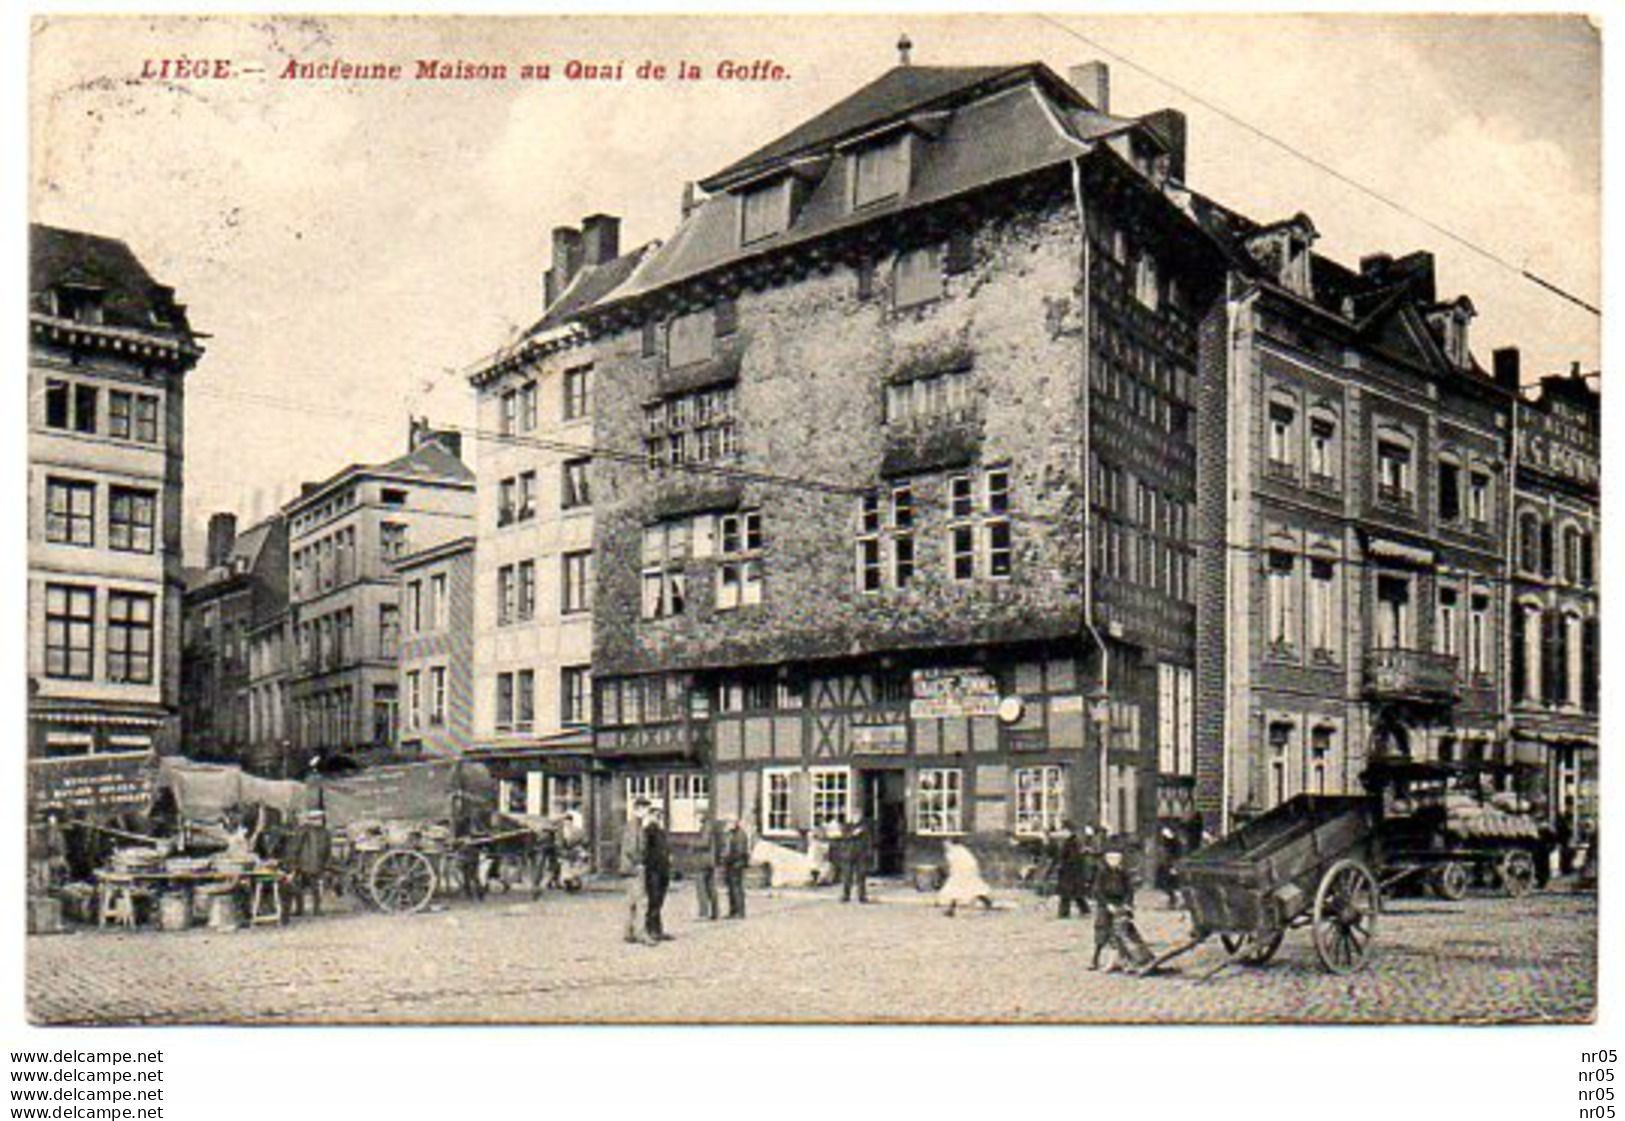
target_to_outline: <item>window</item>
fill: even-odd
[[[1292,743],[1297,728],[1289,721],[1271,721],[1267,729],[1270,764],[1270,786],[1271,806],[1279,805],[1292,797],[1291,768]]]
[[[45,421],[47,427],[63,430],[71,428],[71,412],[72,390],[70,383],[50,379],[46,384]]]
[[[928,836],[956,835],[963,832],[963,772],[958,769],[933,768],[919,770],[917,780],[916,811],[916,832]]]
[[[1523,604],[1514,612],[1512,620],[1512,689],[1514,701],[1533,702],[1543,695],[1543,669],[1544,615],[1537,604]]]
[[[943,421],[963,421],[971,417],[974,411],[972,372],[967,369],[934,374],[930,376],[887,385],[885,423],[891,427],[918,426]]]
[[[1311,731],[1308,776],[1308,791],[1320,795],[1328,793],[1328,769],[1332,759],[1336,733],[1336,729],[1328,725],[1317,725]]]
[[[536,382],[528,381],[519,388],[519,404],[518,427],[521,432],[535,431],[538,424],[538,388]]]
[[[1376,609],[1375,647],[1386,649],[1404,649],[1410,646],[1411,623],[1410,618],[1411,582],[1409,577],[1395,574],[1379,574],[1376,579]]]
[[[986,473],[986,509],[991,518],[984,524],[984,540],[986,548],[985,570],[990,578],[1006,578],[1011,575],[1013,550],[1010,522],[1006,516],[1009,512],[1009,473],[1004,470],[992,470]]]
[[[732,458],[736,452],[735,391],[734,386],[720,386],[672,396],[645,408],[645,450],[650,467],[719,462]]]
[[[534,560],[520,561],[515,567],[516,591],[515,617],[521,621],[528,621],[535,618],[536,610],[536,569]]]
[[[708,775],[696,773],[677,773],[669,776],[670,813],[669,828],[671,833],[694,833],[699,831],[703,815],[710,811],[710,780]]]
[[[562,488],[561,507],[566,510],[584,507],[590,505],[589,472],[590,458],[577,458],[564,461],[562,465]]]
[[[763,812],[763,833],[773,835],[782,835],[794,832],[795,822],[795,780],[798,772],[787,769],[766,769],[764,773]]]
[[[720,611],[758,604],[762,601],[762,563],[760,556],[763,547],[760,511],[746,511],[722,516],[719,520],[720,533],[719,558],[717,569],[716,610]]]
[[[1438,493],[1437,497],[1439,516],[1441,522],[1452,523],[1459,521],[1461,517],[1461,472],[1458,465],[1448,460],[1441,460],[1438,465]]]
[[[517,619],[517,585],[515,565],[504,565],[499,568],[497,574],[497,583],[498,625],[508,625]],[[414,592],[420,590],[420,585],[415,583],[411,586]]]
[[[676,368],[706,360],[713,356],[715,341],[715,322],[712,309],[707,308],[672,318],[668,326],[667,345],[667,363],[669,367]]]
[[[504,436],[510,436],[515,434],[517,430],[518,412],[518,390],[510,389],[502,393],[500,399],[500,434]]]
[[[584,815],[586,807],[585,776],[580,774],[548,775],[546,814],[557,819],[568,813]]]
[[[850,815],[851,783],[851,771],[847,768],[827,768],[815,767],[810,770],[811,792],[811,827],[816,830],[830,823],[844,823]]]
[[[1490,637],[1490,598],[1486,593],[1475,593],[1471,596],[1469,622],[1469,668],[1474,677],[1485,677],[1491,674],[1492,643]]]
[[[1458,652],[1458,591],[1451,587],[1440,587],[1438,591],[1435,644],[1437,652],[1454,657]]]
[[[116,438],[131,439],[146,443],[157,443],[157,397],[116,390],[110,390],[108,396],[108,434]]]
[[[1467,514],[1474,527],[1483,530],[1489,525],[1490,519],[1492,478],[1489,473],[1474,469],[1469,475],[1467,502]]]
[[[406,506],[408,493],[405,489],[385,487],[381,488],[379,500],[380,504],[387,507],[398,508]],[[353,493],[349,496],[353,499]]]
[[[397,559],[406,554],[408,547],[408,526],[402,523],[382,522],[380,526],[380,552],[384,559]]]
[[[1329,484],[1334,483],[1338,475],[1337,422],[1332,416],[1322,414],[1311,415],[1309,433],[1309,474],[1311,483]]]
[[[1406,505],[1410,503],[1412,491],[1411,474],[1411,451],[1407,444],[1391,439],[1379,439],[1377,443],[1377,493],[1380,500],[1392,503]]]
[[[535,718],[535,679],[533,670],[526,669],[517,671],[514,675],[514,731],[529,731],[533,726]]]
[[[1563,576],[1565,581],[1573,585],[1579,585],[1581,581],[1582,558],[1584,551],[1582,535],[1579,529],[1571,525],[1566,527],[1563,532]]]
[[[1066,803],[1062,769],[1059,765],[1017,768],[1014,775],[1015,791],[1015,814],[1014,831],[1019,836],[1047,836],[1058,830],[1066,815]]]
[[[561,558],[562,577],[561,586],[561,611],[566,614],[586,612],[590,607],[591,583],[591,551],[586,551],[564,553]]]
[[[507,477],[499,481],[499,498],[497,516],[497,523],[499,527],[509,525],[514,521],[517,507],[517,479],[513,477]]]
[[[1563,616],[1563,646],[1561,657],[1564,668],[1562,702],[1577,709],[1582,706],[1585,676],[1585,645],[1583,620],[1579,614],[1570,612]]]
[[[686,564],[690,554],[691,524],[687,519],[661,523],[644,528],[642,544],[642,618],[659,619],[683,614],[686,608]]]
[[[46,541],[50,542],[83,546],[95,546],[95,483],[50,478],[46,482],[47,496]]]
[[[407,617],[411,633],[415,634],[424,632],[425,627],[425,617],[423,609],[424,595],[424,588],[421,580],[413,580],[406,587],[407,607]]]
[[[893,305],[899,309],[915,306],[941,298],[945,291],[945,280],[940,261],[940,245],[929,245],[901,252],[896,259],[893,278]]]
[[[1311,558],[1309,565],[1309,649],[1312,655],[1323,661],[1335,660],[1336,633],[1336,570],[1334,561],[1321,558]]]
[[[399,607],[395,604],[386,603],[379,605],[378,614],[380,642],[380,653],[387,658],[397,657],[399,650],[400,628]]]
[[[498,673],[496,680],[496,700],[495,729],[500,732],[512,730],[514,714],[514,675],[510,673]],[[416,674],[408,674],[409,686],[409,721],[413,719],[411,715],[415,710],[415,701],[410,700],[413,693],[412,687]]]
[[[1271,549],[1268,554],[1266,573],[1266,599],[1269,643],[1273,652],[1291,654],[1296,647],[1295,557],[1286,551]]]
[[[852,206],[857,208],[893,198],[904,193],[908,186],[909,173],[906,137],[899,136],[889,140],[859,149],[851,157],[853,181]]]
[[[566,421],[578,420],[587,417],[591,410],[591,382],[592,366],[586,365],[565,370],[562,381],[563,397],[562,419]]]
[[[46,677],[88,680],[93,676],[95,592],[93,588],[49,583],[46,588]]]
[[[416,732],[422,725],[422,688],[421,671],[414,670],[406,672],[406,704],[405,725],[407,730]],[[499,729],[505,726],[506,722],[499,714]],[[511,714],[511,695],[508,699],[508,710]]]
[[[1518,544],[1519,568],[1528,573],[1538,573],[1540,566],[1540,547],[1541,521],[1535,513],[1527,511],[1519,515]]]
[[[857,579],[859,590],[868,593],[881,591],[884,585],[884,575],[881,557],[881,523],[880,500],[878,494],[871,492],[860,497],[859,506],[856,557]]]
[[[429,720],[430,726],[439,726],[445,724],[446,714],[446,683],[447,669],[441,665],[429,668],[430,691]]]
[[[430,600],[432,607],[433,628],[440,631],[448,629],[450,608],[448,575],[441,573],[432,575],[429,582]]]
[[[788,179],[780,179],[771,183],[759,186],[741,193],[740,198],[741,224],[740,243],[747,245],[783,231],[788,227],[790,198]]]
[[[561,669],[561,686],[560,693],[561,723],[568,725],[585,724],[589,722],[589,706],[591,695],[591,683],[590,666],[566,666]]]
[[[1293,466],[1296,461],[1295,449],[1296,441],[1296,411],[1293,405],[1284,401],[1274,400],[1268,406],[1269,430],[1269,458],[1272,464],[1280,466]]]
[[[915,524],[912,487],[906,483],[893,486],[891,494],[891,505],[892,585],[897,588],[904,588],[911,582],[915,568],[915,554],[913,528]]]
[[[1137,261],[1135,273],[1135,297],[1138,302],[1155,312],[1160,306],[1161,294],[1158,265],[1154,257],[1148,253],[1142,253]]]
[[[537,475],[535,471],[527,471],[521,473],[517,478],[516,503],[514,513],[514,521],[528,521],[536,515]]]
[[[154,619],[155,599],[153,595],[112,591],[108,597],[107,673],[110,682],[145,684],[153,681]]]

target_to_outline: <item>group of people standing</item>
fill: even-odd
[[[663,910],[673,874],[672,849],[663,809],[641,798],[635,802],[621,842],[620,867],[627,880],[627,920],[624,938],[629,943],[656,945],[673,937],[664,930]],[[721,918],[717,885],[718,872],[722,878],[728,901],[727,919],[745,918],[744,876],[750,853],[749,838],[738,819],[704,817],[701,821],[701,842],[697,855],[697,890],[700,919],[711,920]]]

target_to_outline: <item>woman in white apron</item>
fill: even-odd
[[[975,855],[962,844],[950,840],[943,843],[948,877],[938,893],[937,902],[939,906],[945,906],[947,917],[953,917],[960,903],[980,902],[985,909],[992,909],[992,891],[982,875]]]

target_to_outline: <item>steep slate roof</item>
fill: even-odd
[[[595,304],[610,294],[630,277],[648,251],[660,243],[652,242],[600,265],[583,266],[565,289],[546,310],[544,314],[522,337],[528,338],[567,324],[584,309]]]
[[[1092,150],[1089,142],[1140,126],[1137,120],[1099,113],[1041,63],[1009,67],[939,68],[898,67],[798,128],[703,182],[716,185],[790,168],[792,159],[809,164],[819,177],[785,231],[741,247],[738,240],[738,202],[731,194],[713,194],[692,210],[667,242],[648,255],[627,282],[596,306],[609,307],[721,267],[1055,166]],[[847,161],[827,158],[830,145],[927,112],[946,111],[930,124],[936,136],[917,147],[909,190],[899,197],[851,210]]]
[[[36,223],[30,225],[30,311],[51,315],[50,290],[61,285],[81,285],[103,290],[103,321],[105,325],[132,328],[188,342],[193,340],[184,307],[175,303],[173,289],[157,283],[122,240]]]
[[[474,474],[458,457],[453,455],[436,442],[431,441],[421,445],[412,451],[384,464],[369,468],[365,467],[360,468],[361,472],[393,475],[412,476],[450,482],[473,482]]]

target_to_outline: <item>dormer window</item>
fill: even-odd
[[[1284,289],[1307,299],[1313,297],[1312,270],[1312,246],[1318,234],[1308,216],[1300,214],[1291,219],[1265,228],[1248,238],[1247,249],[1266,274]]]
[[[102,289],[89,286],[68,284],[55,289],[56,313],[58,317],[85,324],[96,325],[103,323],[103,305],[105,293]]]
[[[907,191],[909,176],[909,137],[905,134],[870,144],[856,150],[851,157],[853,190],[852,207],[856,209],[900,196]]]
[[[1135,298],[1143,305],[1152,310],[1158,310],[1161,300],[1161,286],[1158,267],[1155,258],[1148,253],[1142,253],[1137,262],[1135,276]]]
[[[749,245],[785,231],[788,227],[790,216],[790,179],[780,178],[769,182],[753,185],[740,193],[740,245]]]
[[[1472,365],[1469,344],[1469,325],[1476,312],[1471,302],[1465,296],[1451,304],[1443,306],[1430,313],[1429,318],[1437,333],[1440,346],[1447,360],[1458,369],[1467,369]]]

